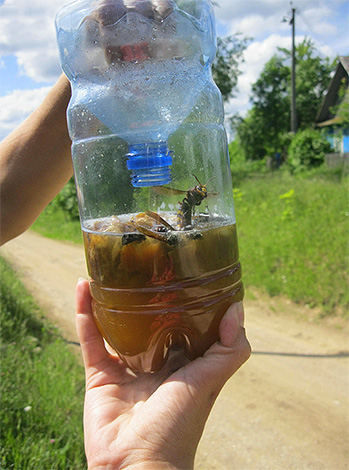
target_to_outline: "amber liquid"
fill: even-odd
[[[219,337],[219,324],[230,303],[242,301],[243,289],[241,281],[241,268],[238,258],[236,228],[234,224],[222,225],[222,220],[197,226],[194,231],[174,232],[171,243],[154,238],[163,235],[147,236],[136,233],[114,233],[106,228],[107,223],[103,220],[94,223],[94,230],[83,232],[88,269],[91,277],[91,289],[94,300],[94,314],[97,325],[107,341],[133,371],[153,372],[161,369],[166,361],[170,349],[179,345],[187,358],[193,359],[203,354]]]

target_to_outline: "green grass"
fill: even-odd
[[[50,204],[40,215],[31,228],[38,233],[46,237],[58,240],[69,241],[76,243],[82,243],[82,237],[80,223],[78,220],[70,220],[65,215],[62,209],[54,205]]]
[[[281,171],[243,180],[240,185],[236,184],[234,189],[240,252],[240,257],[243,267],[243,278],[246,286],[254,286],[264,290],[271,296],[282,294],[297,302],[321,307],[324,315],[337,312],[346,314],[349,306],[348,271],[349,261],[348,238],[349,219],[348,196],[348,178],[339,178],[335,172],[330,175],[319,170],[297,178]]]
[[[348,176],[340,169],[328,169],[324,166],[295,176],[282,169],[274,172],[267,172],[263,162],[245,162],[240,159],[232,163],[233,172],[234,196],[244,283],[247,288],[252,286],[262,290],[273,296],[282,294],[297,302],[320,307],[324,315],[336,312],[345,314],[348,310],[349,224],[349,212],[348,199],[349,193]],[[49,207],[39,218],[33,228],[44,235],[54,238],[81,242],[80,226],[78,222],[68,222],[59,208]]]
[[[1,276],[1,406],[0,414],[1,424],[1,454],[0,469],[22,469],[78,470],[86,468],[83,444],[82,416],[83,408],[84,384],[83,369],[74,354],[55,329],[44,320],[37,306],[6,262],[0,258]]]

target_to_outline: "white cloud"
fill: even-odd
[[[222,0],[216,0],[217,7],[215,9],[215,13],[218,20],[224,23],[229,23],[249,17],[253,15],[262,16],[266,18],[275,15],[276,11],[284,15],[289,9],[289,4],[288,0],[246,0],[242,1]]]
[[[3,55],[7,55],[12,54],[16,56],[20,67],[21,73],[29,77],[38,82],[43,81],[51,82],[58,78],[60,71],[56,41],[56,36],[54,22],[55,16],[57,12],[63,5],[67,3],[67,0],[8,0],[1,6],[0,23],[0,49]]]
[[[328,4],[324,4],[319,7],[314,5],[310,4],[310,7],[299,12],[298,21],[299,24],[303,23],[316,34],[324,36],[336,34],[336,27],[328,21],[334,17],[334,10]]]
[[[5,96],[0,97],[0,141],[13,130],[17,127],[39,106],[46,96],[50,89],[50,87],[42,87],[42,88],[31,90],[15,90],[11,93]]]
[[[245,114],[249,106],[249,97],[252,84],[256,82],[259,77],[266,62],[277,52],[278,47],[290,48],[290,38],[275,34],[262,41],[253,41],[247,48],[244,55],[245,61],[240,68],[242,74],[239,78],[238,83],[238,96],[230,100],[225,107],[226,115],[238,113]]]

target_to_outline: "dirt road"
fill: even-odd
[[[347,470],[349,466],[349,381],[348,328],[336,325],[316,323],[310,310],[302,309],[282,299],[246,300],[246,328],[253,350],[252,358],[227,384],[218,399],[208,422],[198,450],[196,465],[196,470],[293,470]],[[0,253],[12,262],[28,288],[53,321],[61,328],[68,340],[76,341],[74,321],[74,290],[77,279],[87,275],[82,247],[50,240],[29,232],[3,246]]]

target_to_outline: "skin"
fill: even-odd
[[[220,342],[213,345],[203,356],[178,368],[178,357],[172,356],[162,371],[152,374],[133,374],[128,370],[115,353],[111,352],[105,344],[93,318],[88,280],[81,280],[78,284],[76,292],[76,323],[86,372],[86,389],[84,415],[85,448],[89,470],[140,469],[192,469],[197,446],[213,404],[224,384],[250,356],[250,346],[245,336],[243,307],[241,303],[232,305],[228,310],[220,325]]]
[[[27,120],[0,143],[0,161],[1,243],[2,244],[24,232],[36,219],[49,202],[55,197],[73,174],[71,155],[71,142],[68,134],[66,118],[66,109],[71,95],[69,82],[63,74],[53,87],[39,108],[31,114]]]
[[[250,347],[245,335],[243,307],[241,303],[232,305],[228,310],[220,325],[220,342],[213,345],[203,356],[189,363],[185,361],[179,369],[178,355],[172,354],[162,371],[154,374],[134,374],[129,371],[115,353],[107,347],[93,319],[88,281],[82,279],[76,289],[76,323],[85,367],[86,385],[84,416],[85,447],[89,470],[160,469],[193,469],[195,453],[207,419],[216,398],[226,382],[250,356]],[[67,131],[66,110],[71,95],[69,81],[62,75],[40,107],[16,130],[0,143],[1,244],[19,235],[27,229],[72,176],[72,166],[70,152],[71,142]]]

